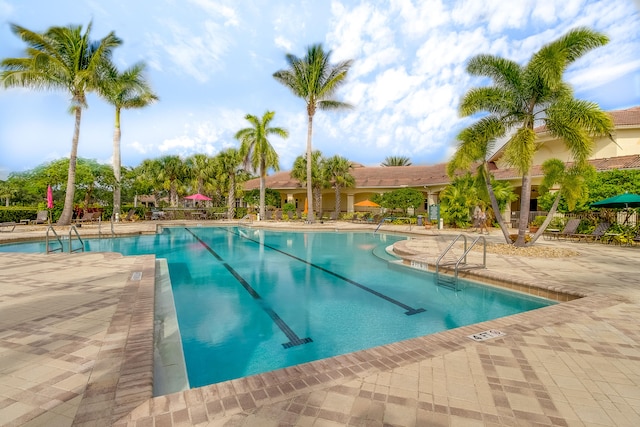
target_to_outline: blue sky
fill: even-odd
[[[0,58],[21,56],[25,45],[10,31],[9,22],[40,32],[51,26],[93,24],[92,39],[100,39],[112,30],[125,42],[113,55],[121,70],[140,60],[148,63],[148,78],[161,101],[145,109],[122,112],[122,165],[136,166],[144,159],[169,154],[188,156],[195,153],[214,155],[225,148],[239,145],[232,136],[247,125],[244,114],[262,115],[268,109],[276,112],[273,124],[290,130],[289,139],[270,139],[279,154],[281,169],[289,169],[295,157],[305,152],[307,119],[304,104],[271,77],[273,72],[286,67],[285,53],[303,56],[308,45],[321,42],[334,60],[354,59],[348,82],[337,96],[356,107],[348,112],[317,112],[314,121],[314,146],[328,156],[338,154],[365,165],[378,165],[388,155],[409,157],[415,165],[445,162],[455,148],[455,136],[460,129],[472,122],[457,115],[460,97],[470,88],[486,83],[465,73],[465,62],[475,54],[490,53],[525,63],[538,48],[577,26],[587,26],[608,34],[610,43],[580,59],[565,74],[579,98],[595,101],[606,111],[640,105],[640,9],[638,0],[391,0],[387,1],[179,0],[109,0],[0,0]],[[23,171],[49,161],[68,156],[74,124],[67,93],[0,89],[0,178],[13,171]],[[91,94],[82,121],[78,156],[111,163],[114,111],[106,103]]]

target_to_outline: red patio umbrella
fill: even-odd
[[[208,201],[212,200],[212,199],[202,194],[198,193],[188,196],[186,196],[185,199],[197,201]]]

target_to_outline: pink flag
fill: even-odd
[[[52,189],[50,185],[49,184],[47,191],[47,207],[48,209],[52,209],[54,207]]]

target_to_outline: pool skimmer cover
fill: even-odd
[[[498,330],[489,330],[485,331],[470,335],[467,337],[475,341],[484,341],[486,340],[504,336],[507,335],[503,332]]]

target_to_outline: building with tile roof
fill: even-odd
[[[414,188],[423,192],[425,196],[425,206],[417,210],[418,214],[425,211],[429,205],[438,204],[438,194],[451,180],[446,171],[446,163],[425,166],[370,167],[357,164],[351,171],[356,183],[354,187],[342,190],[341,206],[349,213],[357,209],[354,204],[369,198],[374,194],[406,187]],[[640,106],[610,112],[614,122],[615,130],[612,138],[604,137],[595,139],[594,150],[589,162],[599,171],[618,169],[640,169]],[[539,139],[539,147],[534,159],[534,165],[532,169],[532,211],[537,211],[537,192],[543,176],[541,166],[546,159],[557,158],[569,163],[573,160],[561,140],[552,138],[543,127],[536,129]],[[266,177],[266,187],[278,191],[282,196],[282,202],[291,202],[302,208],[306,197],[306,187],[290,176],[290,171],[282,171]],[[511,183],[516,193],[520,192],[521,176],[515,169],[509,167],[502,162],[502,150],[498,149],[490,159],[491,172],[497,180],[505,180]],[[323,191],[322,211],[333,211],[335,204],[334,190],[329,188]],[[254,179],[245,183],[245,189],[250,190],[259,188],[259,179]],[[514,211],[519,209],[518,202],[514,202],[510,208]],[[505,218],[509,218],[512,212],[506,212]]]

